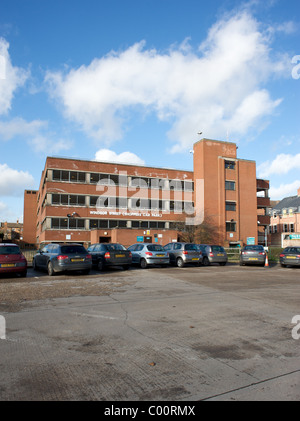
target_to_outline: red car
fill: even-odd
[[[27,274],[27,260],[21,252],[19,246],[15,244],[10,244],[2,243],[0,246],[0,274],[5,273],[18,273],[25,278]]]

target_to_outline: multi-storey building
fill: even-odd
[[[299,188],[296,195],[287,197],[278,202],[271,210],[270,232],[270,236],[271,244],[283,247],[295,245],[296,246],[300,246],[300,188]]]
[[[178,222],[182,221],[188,224],[198,224],[205,220],[217,228],[218,234],[218,242],[225,245],[241,245],[250,241],[258,242],[258,207],[268,206],[267,182],[256,180],[256,166],[254,161],[238,159],[236,155],[237,146],[233,143],[204,139],[194,144],[194,171],[186,171],[167,168],[160,168],[72,159],[48,157],[42,175],[37,198],[36,216],[35,220],[36,243],[46,243],[56,241],[75,241],[85,244],[111,241],[129,245],[138,241],[153,241],[163,244],[179,239]],[[256,194],[265,182],[265,204]],[[25,191],[24,209],[32,202],[28,202],[29,195]],[[24,229],[27,222],[24,218]]]

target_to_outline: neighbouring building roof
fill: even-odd
[[[287,209],[285,210],[291,209],[295,212],[300,212],[300,196],[291,196],[283,199],[272,208],[272,213],[276,212],[277,213],[283,213],[283,209]]]

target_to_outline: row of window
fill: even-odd
[[[175,222],[156,221],[138,220],[130,220],[132,221],[114,219],[110,220],[104,219],[90,219],[88,225],[88,229],[110,229],[114,228],[153,229],[177,229],[177,223]],[[79,229],[86,230],[85,220],[77,218],[51,218],[51,229]],[[226,222],[226,232],[236,232],[236,222]]]
[[[175,180],[132,176],[130,176],[130,182],[128,182],[128,175],[123,174],[90,173],[89,183],[94,184],[109,185],[138,187],[143,188],[166,189],[166,181],[168,181],[168,188],[172,190],[194,191],[194,183],[191,181],[187,181],[175,179]],[[86,183],[86,173],[82,172],[63,170],[53,170],[52,175],[52,181],[60,181],[76,183]]]
[[[280,232],[295,232],[295,228],[293,223],[289,224],[282,224],[282,231]],[[272,233],[274,234],[281,231],[278,231],[278,226],[276,225],[273,225],[269,226],[269,233],[272,234]]]
[[[193,202],[173,201],[165,201],[157,199],[148,199],[130,198],[131,202],[130,207],[133,209],[158,210],[183,211],[192,211],[194,204]],[[126,209],[129,207],[128,198],[99,196],[89,196],[89,207],[108,208],[122,208]],[[52,194],[52,198],[51,201],[52,205],[77,206],[86,206],[86,196],[82,195],[58,194]],[[236,202],[226,202],[225,207],[225,211],[236,211]],[[169,203],[169,208],[167,207],[167,203]]]
[[[105,208],[126,209],[130,208],[132,209],[155,210],[186,211],[188,212],[193,210],[194,202],[174,201],[175,200],[168,201],[156,199],[147,199],[135,198],[117,197],[95,196],[88,196],[89,205],[90,207]],[[52,205],[77,206],[87,206],[86,200],[86,196],[82,195],[58,194],[52,194],[52,198],[51,201]]]
[[[164,221],[144,221],[132,220],[132,221],[112,219],[113,220],[99,219],[90,219],[88,225],[88,229],[101,229],[124,228],[129,228],[156,229],[172,229],[175,227],[175,223],[167,223]],[[80,229],[85,230],[86,228],[84,219],[68,218],[51,218],[51,229]]]

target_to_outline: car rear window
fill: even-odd
[[[1,246],[0,249],[0,255],[9,255],[7,254],[14,255],[21,254],[20,250],[18,246]]]
[[[220,252],[224,252],[224,248],[221,246],[211,246],[212,251]]]
[[[197,244],[185,244],[185,250],[194,250],[198,251],[198,249],[196,245]]]
[[[264,247],[259,245],[252,245],[250,246],[245,246],[244,250],[260,251],[264,251]]]
[[[119,250],[125,250],[127,249],[123,246],[119,244],[107,244],[109,245],[105,245],[106,250],[110,251]]]
[[[160,245],[148,245],[147,247],[149,251],[165,251],[163,247]]]
[[[82,246],[76,246],[71,245],[69,246],[62,246],[61,248],[61,252],[65,254],[80,253],[86,253],[86,249]]]

